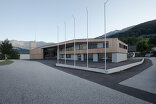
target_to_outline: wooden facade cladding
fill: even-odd
[[[117,39],[119,38],[107,38],[106,41],[108,41],[109,45],[107,49],[106,47],[106,52],[109,53],[127,53],[128,51],[128,49],[124,49],[120,47],[119,48],[119,43],[120,43],[126,46],[127,47],[129,46],[123,42],[119,40]],[[47,46],[43,46],[35,49],[30,50],[30,59],[42,59],[44,58],[44,54],[43,50],[46,48],[52,48],[50,47],[57,48],[57,44],[58,46],[57,42],[56,44],[52,44]],[[104,48],[97,48],[93,49],[89,49],[88,52],[91,53],[104,53]],[[88,42],[91,43],[104,43],[105,39],[88,39]],[[86,43],[87,42],[86,39],[77,39],[75,40],[76,44]],[[85,49],[81,50],[76,50],[76,54],[86,53],[88,51]],[[67,46],[69,44],[73,45],[72,44],[74,45],[74,40],[68,40],[70,41],[66,41]],[[66,54],[74,54],[74,51],[72,50],[70,51],[66,51]],[[64,47],[65,42],[60,42],[59,45],[60,47]],[[64,50],[59,52],[61,53],[59,54],[65,54]]]

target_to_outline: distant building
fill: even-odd
[[[12,48],[17,51],[19,55],[19,59],[30,59],[30,54],[29,53],[30,51],[28,49],[24,49],[17,47]]]
[[[29,50],[35,49],[36,47],[36,41],[30,41],[29,44]]]
[[[130,58],[133,57],[131,58],[135,57],[136,49],[136,45],[132,46],[128,46],[128,58]]]
[[[128,45],[121,41],[116,38],[107,38],[106,41],[106,46],[107,54],[106,52],[107,57],[106,57],[107,59],[112,61],[113,62],[119,62],[127,60],[128,46]],[[54,44],[41,47],[30,50],[30,59],[53,59],[59,57],[59,59],[64,59],[65,57],[65,42],[61,42],[60,44],[59,42],[59,54],[57,54],[58,50],[57,49],[57,44]],[[97,61],[103,60],[105,59],[104,55],[105,45],[105,39],[88,39],[89,43],[88,47],[89,59],[89,60],[93,60],[95,62],[99,62]],[[87,58],[87,46],[86,39],[76,39],[76,41],[75,39],[76,45],[75,47],[76,49],[75,54],[76,52],[75,58],[76,60],[85,61]],[[74,60],[74,40],[71,40],[66,42],[66,59],[69,60]]]

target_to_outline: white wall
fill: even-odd
[[[81,54],[81,61],[84,61],[84,54]]]
[[[93,62],[98,62],[98,54],[93,54]]]
[[[119,62],[127,60],[127,54],[125,53],[112,53],[112,62]]]
[[[30,59],[30,54],[20,54],[20,59]]]

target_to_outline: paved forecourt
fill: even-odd
[[[122,82],[120,84],[135,88],[146,91],[152,93],[156,94],[156,58],[150,58],[150,60],[152,60],[153,65],[139,74],[131,78],[129,78],[129,79]]]
[[[38,62],[29,61],[25,61],[15,60],[16,61],[12,64],[4,66],[0,66],[0,104],[126,104],[124,103],[133,104],[148,104],[148,102],[142,100],[117,91],[97,84],[80,78],[63,72],[50,67],[45,65]]]

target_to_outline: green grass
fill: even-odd
[[[0,62],[0,66],[5,65],[7,65],[13,63],[13,61],[7,60],[6,61]]]

